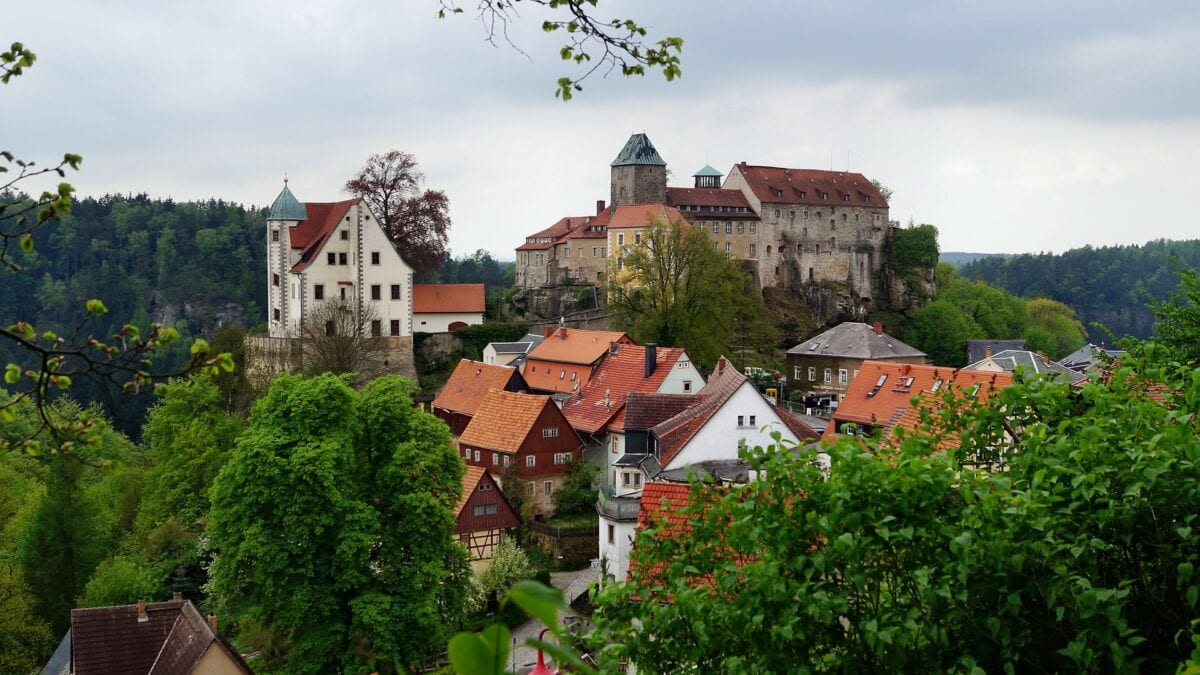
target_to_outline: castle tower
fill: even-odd
[[[306,207],[297,200],[288,187],[286,176],[283,189],[272,204],[267,216],[267,232],[268,332],[271,337],[287,337],[291,311],[299,309],[291,307],[289,287],[293,282],[289,273],[293,263],[291,247],[291,229],[307,218]]]
[[[694,188],[720,188],[722,174],[708,164],[694,174],[695,183]]]
[[[633,134],[617,157],[611,164],[611,207],[625,204],[648,203],[666,203],[666,164],[645,134]]]

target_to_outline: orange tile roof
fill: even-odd
[[[313,261],[327,239],[341,221],[349,208],[359,202],[358,198],[330,203],[321,203],[305,202],[307,220],[299,221],[290,231],[290,244],[292,248],[303,249],[300,259],[293,265],[291,272],[301,272]]]
[[[632,344],[632,340],[624,333],[619,331],[609,331],[589,330],[559,327],[539,345],[529,353],[528,359],[585,365],[593,365],[608,352],[611,343],[616,342]]]
[[[869,360],[863,362],[847,390],[822,438],[834,438],[839,423],[850,422],[879,426],[889,429],[896,425],[912,406],[913,396],[927,397],[949,384],[961,390],[972,388],[978,385],[984,397],[991,388],[1008,386],[1012,381],[1012,373],[977,371],[929,365],[902,364]]]
[[[490,389],[505,389],[514,376],[520,377],[515,368],[510,366],[503,366],[462,359],[453,372],[432,403],[433,407],[460,413],[474,414]]]
[[[485,295],[484,284],[413,284],[413,313],[466,313],[483,312],[485,308]]]
[[[545,229],[528,236],[525,243],[515,249],[518,251],[527,250],[544,250],[550,248],[561,238],[589,221],[590,216],[579,216],[575,217],[564,217],[549,227]]]
[[[632,392],[656,392],[684,352],[681,348],[664,347],[656,348],[655,368],[650,377],[644,377],[646,347],[634,345],[621,345],[616,354],[611,354],[603,359],[579,394],[567,400],[563,406],[563,411],[573,428],[580,432],[593,434],[602,432],[622,415],[627,395]]]
[[[492,388],[486,395],[459,439],[461,445],[517,454],[546,405],[554,406],[550,396],[514,393]]]
[[[523,371],[523,376],[530,389],[537,391],[549,391],[574,394],[581,390],[588,380],[592,371],[592,365],[569,364],[531,359],[527,357]]]
[[[461,514],[463,509],[478,486],[483,477],[486,472],[484,468],[479,466],[467,465],[461,481],[462,489],[462,494],[458,503],[454,511],[456,518]]]
[[[878,189],[863,175],[859,173],[749,165],[742,161],[738,166],[756,197],[763,203],[792,203],[818,207],[825,206],[839,207],[851,206],[887,208],[888,204]]]
[[[685,220],[683,216],[676,208],[662,204],[629,204],[618,206],[613,212],[608,223],[608,229],[637,228],[643,228],[657,220],[664,219],[669,222],[681,222]]]

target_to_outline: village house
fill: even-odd
[[[478,325],[484,323],[485,301],[485,291],[484,284],[414,284],[413,289],[413,331],[431,333],[452,331],[470,325]]]
[[[1107,348],[1103,345],[1087,344],[1058,361],[1058,363],[1072,370],[1086,375],[1097,372],[1111,360],[1118,359],[1125,355],[1125,350]]]
[[[462,495],[455,511],[456,522],[455,533],[468,552],[472,566],[476,573],[482,572],[490,563],[496,549],[500,545],[511,529],[521,526],[520,516],[514,510],[490,473],[480,466],[467,466],[462,479]]]
[[[912,402],[914,398],[926,401],[934,399],[949,387],[971,396],[986,398],[992,391],[1012,384],[1012,374],[1005,372],[992,372],[936,366],[874,361],[866,361],[861,364],[858,376],[852,379],[841,403],[835,411],[822,439],[832,439],[840,435],[859,436],[890,433],[914,407]],[[907,423],[914,423],[914,417],[908,416]]]
[[[583,443],[550,396],[515,393],[492,388],[486,395],[459,439],[458,447],[468,465],[480,467],[488,471],[505,492],[523,489],[535,520],[554,514],[553,494],[561,485],[572,464],[583,460]],[[516,475],[521,485],[504,485],[504,469],[515,464]]]
[[[527,387],[519,371],[514,367],[483,363],[462,358],[430,406],[433,414],[444,421],[450,428],[452,435],[457,439],[463,432],[488,392],[493,389],[515,392],[525,391]]]
[[[926,354],[885,333],[881,323],[870,324],[855,322],[844,322],[788,350],[786,354],[786,376],[789,393],[801,392],[804,396],[806,408],[828,412],[841,401],[850,383],[858,374],[861,364],[867,360],[922,364],[926,362]]]
[[[358,198],[335,202],[299,202],[286,183],[269,210],[266,221],[267,255],[267,337],[249,336],[246,341],[248,373],[258,380],[270,380],[277,372],[301,370],[304,334],[329,335],[347,325],[367,336],[383,338],[387,348],[380,351],[381,370],[415,376],[412,348],[413,269],[403,260],[364,201]],[[334,321],[329,307],[348,313],[349,322]]]
[[[537,334],[527,334],[515,342],[492,342],[487,344],[483,350],[482,356],[485,363],[500,365],[512,365],[518,367],[523,367],[526,355],[544,340],[544,336]]]
[[[1051,360],[1046,355],[1022,349],[1012,349],[993,353],[987,349],[983,358],[966,366],[967,369],[981,371],[1014,373],[1019,369],[1030,375],[1045,375],[1056,378],[1073,385],[1086,381],[1087,376],[1083,373]]]
[[[546,327],[544,340],[527,354],[522,373],[531,390],[550,393],[577,394],[587,383],[603,358],[617,345],[635,344],[624,332],[575,329],[561,326],[556,328]]]
[[[76,609],[71,610],[71,627],[42,672],[53,675],[108,675],[116,673],[139,675],[158,673],[190,673],[196,675],[220,675],[249,674],[253,672],[239,653],[218,630],[216,616],[203,617],[189,600],[183,600],[178,592],[172,601]]]

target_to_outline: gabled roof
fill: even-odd
[[[558,411],[550,396],[506,392],[499,389],[492,389],[486,394],[459,440],[461,445],[512,453],[517,453],[547,405]]]
[[[461,481],[462,493],[459,501],[454,510],[454,514],[456,518],[461,515],[464,508],[476,489],[477,489],[487,472],[483,467],[471,465],[467,465]]]
[[[668,222],[681,222],[685,220],[683,216],[676,208],[659,203],[651,203],[647,204],[627,204],[621,205],[612,210],[607,225],[609,230],[631,228],[645,228],[655,221],[664,220]]]
[[[795,415],[779,406],[772,404],[772,408],[781,421],[801,444],[819,440],[820,434],[806,424]]]
[[[1107,348],[1102,345],[1087,344],[1058,361],[1058,363],[1066,367],[1079,372],[1086,372],[1093,367],[1102,363],[1105,358],[1112,359],[1119,358],[1125,355],[1125,350]]]
[[[565,235],[576,230],[589,221],[590,216],[578,216],[574,217],[564,217],[549,227],[526,237],[526,243],[516,248],[517,251],[530,250],[545,250],[551,248]]]
[[[244,673],[252,672],[235,649],[202,618],[190,601],[174,601],[146,604],[145,621],[139,621],[137,604],[71,610],[71,624],[73,672],[83,675],[91,673],[113,674],[138,673],[170,675],[190,673],[209,647],[216,643]]]
[[[697,392],[698,402],[693,406],[653,427],[650,431],[656,439],[661,466],[666,467],[699,430],[748,379],[739,372],[722,356],[718,361],[706,384]]]
[[[686,483],[662,482],[651,481],[644,484],[642,491],[638,520],[638,528],[652,527],[663,522],[665,536],[685,534],[690,528],[688,520],[681,512],[691,501],[691,486]]]
[[[882,360],[902,358],[924,357],[925,353],[900,341],[885,333],[877,333],[872,325],[858,322],[844,322],[788,350],[787,355],[812,356]]]
[[[708,213],[722,213],[721,217],[740,218],[750,217],[754,219],[758,217],[743,193],[740,189],[710,188],[667,187],[666,200],[668,205],[674,207],[693,206],[698,207],[697,211]],[[744,211],[720,211],[721,208],[740,208]],[[680,209],[685,216],[691,211]]]
[[[656,349],[654,370],[649,377],[645,376],[645,363],[647,348],[635,345],[620,345],[616,353],[608,355],[597,368],[579,394],[568,399],[563,406],[563,412],[571,424],[578,432],[592,434],[601,433],[618,415],[626,404],[626,397],[633,391],[656,392],[684,352],[681,348],[661,347]]]
[[[831,438],[836,434],[839,423],[851,422],[891,429],[912,406],[911,399],[916,396],[923,397],[941,392],[948,386],[953,386],[964,392],[976,391],[979,396],[986,397],[993,388],[1002,388],[1012,383],[1012,375],[1006,372],[991,372],[926,365],[903,364],[879,361],[865,361],[850,384],[822,438]]]
[[[610,165],[614,167],[632,165],[648,165],[667,166],[665,162],[654,147],[647,135],[642,132],[631,136],[616,158]]]
[[[578,329],[565,327],[558,327],[527,355],[530,360],[538,360],[585,365],[593,365],[609,351],[611,344],[615,342],[632,344],[632,340],[623,332]]]
[[[697,403],[699,397],[695,394],[669,394],[632,392],[626,397],[624,423],[624,430],[648,430],[658,424],[678,414]]]
[[[993,354],[1006,350],[1014,349],[1019,350],[1025,349],[1026,344],[1024,339],[971,339],[967,341],[967,363],[973,363],[979,361],[985,358],[989,347]]]
[[[750,165],[743,162],[736,166],[746,178],[746,183],[760,201],[764,203],[789,203],[816,206],[864,206],[876,208],[887,208],[888,204],[878,189],[863,174],[857,173]]]
[[[462,359],[435,398],[432,403],[433,407],[464,414],[473,415],[489,391],[493,389],[506,389],[515,376],[517,388],[524,388],[524,383],[519,373],[514,367],[497,365]]]
[[[476,313],[485,311],[485,293],[484,284],[413,284],[413,313]]]
[[[1018,367],[1036,374],[1050,373],[1072,384],[1079,382],[1086,379],[1086,375],[1056,362],[1052,361],[1047,357],[1027,350],[1005,350],[968,365],[968,369],[989,371],[1000,370],[1007,372],[1015,372]]]
[[[292,272],[302,271],[310,264],[328,238],[345,216],[349,208],[357,204],[360,200],[356,198],[339,202],[325,203],[305,203],[305,207],[308,217],[291,228],[290,233],[291,248],[303,249],[300,259],[292,268]]]

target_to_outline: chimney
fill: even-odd
[[[137,622],[140,623],[148,622],[149,620],[146,609],[146,601],[143,599],[139,599],[137,603]]]
[[[602,214],[606,206],[605,200],[596,200],[596,216]]]
[[[551,325],[547,325],[543,327],[543,337],[548,339],[552,335],[554,331],[554,327]]]
[[[649,378],[654,372],[656,365],[656,360],[657,352],[655,343],[647,343],[645,346],[645,358],[644,377]]]
[[[218,620],[217,615],[213,614],[208,614],[207,621],[209,625],[214,631],[218,630]]]
[[[882,335],[884,326],[882,322],[875,322],[873,325],[874,332],[878,335]]]
[[[179,591],[174,591],[173,594],[172,600],[175,601],[182,601],[183,599],[182,593]]]
[[[991,358],[993,353],[992,347],[989,345],[990,346],[985,346],[985,352],[984,354],[985,358]]]

